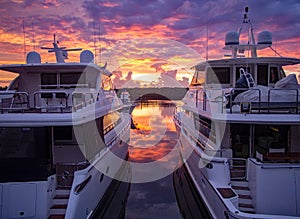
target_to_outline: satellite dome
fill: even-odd
[[[89,50],[85,50],[81,52],[80,57],[80,63],[87,63],[94,62],[94,57],[93,53]]]
[[[41,63],[41,58],[40,54],[34,51],[30,52],[29,52],[26,57],[26,63],[28,64]]]
[[[239,35],[237,31],[230,31],[226,34],[225,39],[225,45],[238,45],[239,43]]]
[[[268,31],[263,31],[259,33],[258,36],[258,44],[272,44],[272,34]]]

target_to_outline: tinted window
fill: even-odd
[[[230,68],[209,68],[207,72],[207,84],[219,84],[217,83],[226,84],[230,84]]]
[[[51,159],[50,152],[50,141],[49,132],[48,128],[44,127],[17,127],[11,128],[1,127],[0,132],[0,182],[33,181],[46,180],[50,173],[52,175],[50,165]]]
[[[278,72],[278,68],[276,67],[272,67],[271,66],[270,71],[269,83],[276,83],[279,79]]]
[[[262,85],[267,86],[268,84],[268,66],[266,65],[258,65],[257,68],[257,83],[258,85]]]
[[[45,73],[41,74],[41,82],[42,88],[48,88],[46,89],[56,88],[57,82],[57,74],[55,73]],[[45,86],[48,85],[50,86]]]
[[[73,139],[73,131],[72,126],[60,126],[62,127],[57,126],[59,127],[55,127],[53,128],[54,136],[54,140],[57,141],[72,141]]]
[[[60,76],[60,84],[63,85],[71,85],[82,84],[81,82],[84,76],[83,75],[81,79],[81,73],[61,73]]]

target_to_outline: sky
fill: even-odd
[[[114,73],[113,79],[117,87],[154,86],[187,86],[191,79],[193,72],[190,68],[197,63],[206,59],[212,59],[223,58],[226,52],[223,51],[225,34],[229,31],[236,30],[241,26],[245,6],[249,6],[249,17],[254,27],[255,35],[264,30],[272,31],[273,41],[273,47],[283,56],[300,58],[300,0],[189,0],[110,0],[15,0],[7,1],[0,1],[0,64],[25,63],[25,53],[34,50],[40,53],[42,57],[42,62],[53,62],[55,57],[40,49],[41,46],[51,46],[54,33],[61,46],[72,48],[78,48],[89,49],[95,53],[97,63],[102,65],[107,61],[107,68]],[[15,75],[0,72],[0,86],[6,85]],[[69,61],[79,61],[79,52],[69,52]],[[300,72],[300,66],[288,70],[288,72]],[[274,56],[274,52],[270,50],[264,54]]]

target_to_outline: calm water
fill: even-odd
[[[130,151],[130,162],[145,163],[153,162],[159,159],[163,159],[174,147],[177,142],[176,128],[172,120],[176,107],[172,102],[161,102],[154,101],[138,105],[133,111],[132,114],[133,121],[137,129],[131,130]],[[162,178],[151,182],[139,183],[132,183],[129,193],[126,209],[125,218],[135,219],[142,218],[146,219],[155,218],[171,219],[182,218],[177,202],[173,186],[172,171],[178,163],[179,151],[177,150],[172,158],[163,160],[162,163],[164,170],[156,169],[152,169],[153,172],[165,171],[168,175]],[[137,174],[142,174],[143,170],[137,167]],[[147,173],[145,174],[155,175],[155,173]],[[152,180],[145,177],[141,179]],[[171,171],[166,171],[167,169]]]
[[[172,118],[175,112],[177,103],[165,101],[151,101],[136,106],[132,112],[132,118],[136,128],[131,130],[131,139],[129,145],[129,161],[131,162],[132,180],[133,183],[116,182],[112,189],[113,193],[110,195],[109,204],[105,208],[105,213],[95,215],[94,218],[116,218],[137,219],[141,218],[145,219],[160,218],[165,219],[188,218],[207,218],[206,212],[201,209],[203,205],[200,198],[195,196],[195,192],[190,182],[186,177],[187,175],[184,168],[176,169],[180,163],[178,144],[177,146],[178,138]]]

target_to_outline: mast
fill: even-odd
[[[267,31],[263,31],[258,34],[258,42],[256,42],[254,35],[254,29],[248,15],[249,11],[249,7],[247,6],[246,6],[244,11],[244,15],[243,20],[241,26],[238,30],[239,31],[231,31],[226,34],[225,41],[225,45],[224,49],[226,50],[230,50],[232,51],[231,58],[244,57],[245,57],[244,52],[247,51],[251,51],[251,57],[256,59],[257,55],[257,50],[266,49],[264,48],[270,47],[271,49],[272,41],[272,37],[271,33]],[[244,24],[248,26],[248,42],[245,44],[240,44],[240,42],[239,42],[243,28]]]
[[[27,54],[26,49],[26,41],[25,26],[25,19],[23,16],[23,37],[24,43],[23,41],[24,45],[23,43],[24,49],[24,57],[26,61],[26,52]]]
[[[70,51],[78,51],[82,50],[81,48],[67,49],[65,48],[67,47],[60,47],[58,46],[59,42],[60,41],[56,41],[56,36],[54,33],[53,38],[53,47],[41,47],[41,49],[49,50],[47,51],[50,52],[55,52],[56,59],[57,63],[65,63],[65,59],[68,59],[68,55],[67,52]]]

